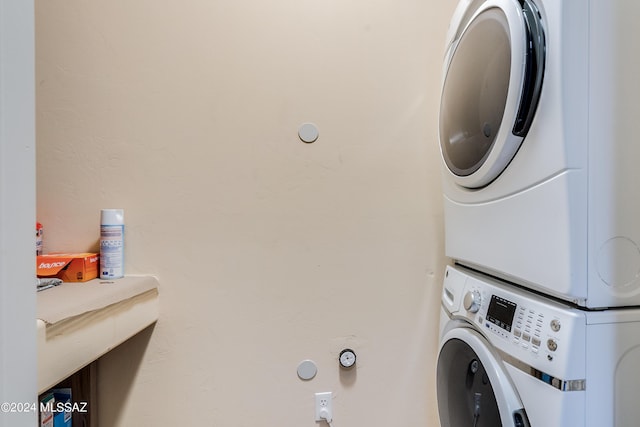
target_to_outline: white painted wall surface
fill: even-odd
[[[35,120],[33,2],[20,0],[0,0],[0,402],[2,406],[0,413],[0,427],[12,427],[33,426],[37,424],[37,413],[30,410],[24,411],[24,403],[31,404],[37,401],[36,381],[35,278]]]
[[[156,326],[111,352],[99,362],[100,426],[315,426],[313,392],[334,391],[334,426],[436,426],[434,378],[440,284],[444,264],[437,134],[437,110],[445,31],[455,2],[404,0],[345,1],[287,0],[268,2],[253,0],[123,1],[37,0],[36,9],[38,176],[38,217],[45,227],[45,250],[96,250],[100,208],[125,208],[127,273],[157,273],[161,283],[161,318]],[[358,353],[357,369],[346,374],[338,371],[337,354],[346,346]],[[297,379],[296,364],[307,358],[315,360],[320,371],[312,381]],[[299,125],[314,121],[321,135],[314,144],[304,144],[296,137]]]

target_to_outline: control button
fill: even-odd
[[[466,293],[463,300],[464,308],[471,313],[475,313],[479,311],[481,302],[481,296],[478,290],[474,290]]]
[[[547,346],[550,351],[554,352],[556,351],[558,346],[557,342],[553,339],[548,339],[547,342]]]
[[[532,345],[537,346],[535,347],[539,347],[541,343],[541,340],[537,338],[533,338],[531,341]]]
[[[528,349],[529,346],[530,345],[524,342],[522,342],[521,345],[523,349]]]
[[[522,339],[527,342],[531,340],[531,336],[529,334],[525,333],[524,335],[523,333]]]
[[[517,329],[514,330],[514,334],[516,337],[520,337],[522,334],[521,330]]]
[[[554,319],[550,322],[550,326],[551,328],[554,332],[558,332],[561,328],[561,324],[559,320],[555,319]]]
[[[532,347],[531,351],[533,352],[531,353],[538,354],[538,350],[539,351],[537,347]]]

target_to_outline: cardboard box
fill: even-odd
[[[48,393],[40,400],[40,420],[39,427],[53,427],[55,401],[53,393]]]
[[[58,253],[54,254],[38,255],[36,264],[38,277],[54,278],[58,278],[66,282],[84,282],[98,277],[99,262],[97,253]]]
[[[71,388],[64,388],[62,389],[56,389],[52,390],[55,401],[55,408],[53,422],[53,427],[72,427],[72,415],[73,405]]]

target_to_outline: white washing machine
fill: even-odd
[[[448,34],[440,112],[440,141],[443,164],[443,185],[445,204],[446,254],[459,262],[588,308],[640,305],[640,143],[637,126],[640,118],[640,53],[636,43],[640,38],[640,2],[617,0],[461,0],[454,14]]]
[[[636,427],[640,424],[640,333],[640,309],[613,309],[602,311],[588,311],[547,298],[462,267],[447,267],[442,297],[439,352],[437,364],[437,394],[441,427]]]

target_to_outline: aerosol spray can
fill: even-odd
[[[43,253],[43,227],[41,223],[37,222],[36,223],[36,255],[42,255]]]
[[[124,277],[124,213],[122,209],[102,209],[101,214],[100,237],[100,279],[114,279]]]

